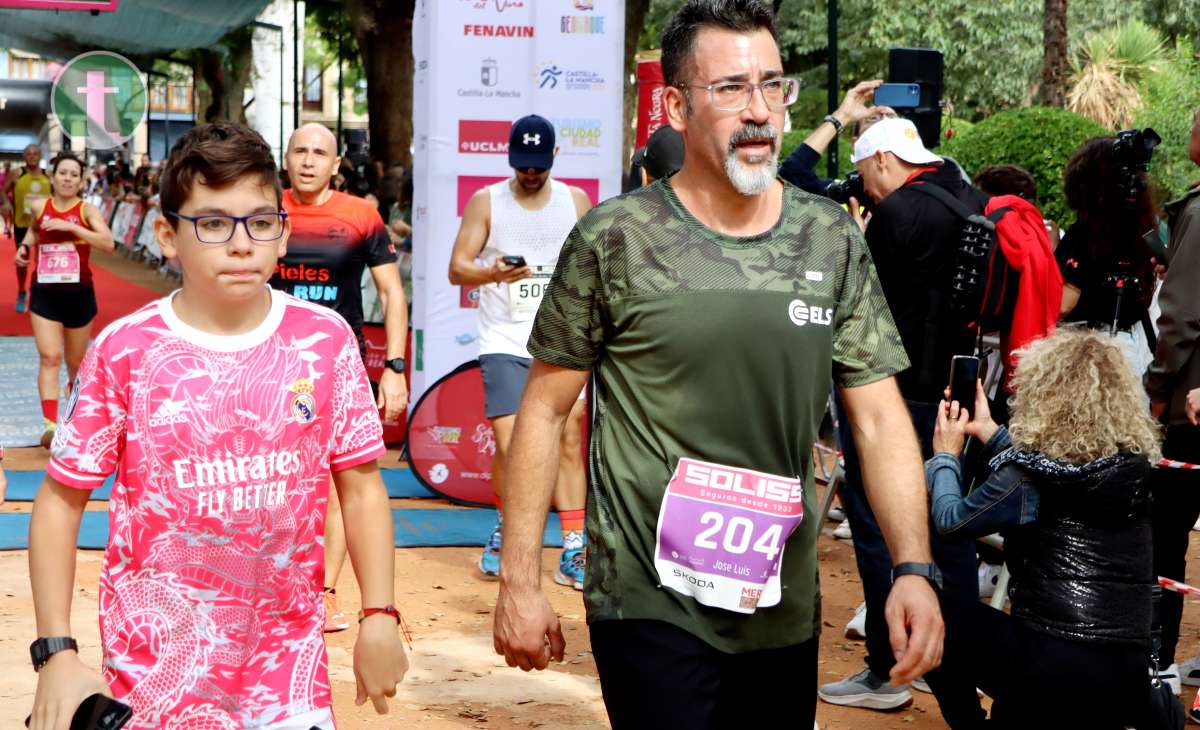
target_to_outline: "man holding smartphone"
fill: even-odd
[[[485,414],[492,423],[496,447],[491,475],[498,500],[504,496],[502,480],[518,404],[530,366],[531,356],[526,348],[535,316],[558,259],[560,249],[578,219],[591,207],[584,191],[549,178],[556,151],[554,126],[542,116],[530,115],[517,120],[511,129],[508,155],[514,176],[477,191],[468,201],[451,256],[449,279],[453,285],[479,287],[479,357],[485,390]],[[581,425],[583,405],[580,399],[572,410],[563,437],[555,494],[563,531],[564,547],[555,581],[582,591],[584,560],[583,521],[586,483],[582,464]],[[501,531],[498,521],[478,563],[482,574],[493,578],[499,575]]]

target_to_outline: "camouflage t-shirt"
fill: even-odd
[[[782,218],[771,230],[753,237],[730,237],[703,226],[682,205],[666,180],[599,204],[580,221],[568,237],[528,344],[533,357],[560,367],[594,370],[597,390],[596,415],[589,460],[588,567],[584,595],[589,621],[629,618],[666,620],[725,652],[738,652],[791,645],[814,638],[820,627],[816,550],[817,520],[806,518],[784,546],[781,603],[746,615],[706,606],[659,584],[654,559],[657,520],[666,485],[681,456],[805,480],[805,513],[814,513],[812,445],[833,380],[846,388],[870,384],[909,366],[860,231],[838,205],[785,184]]]

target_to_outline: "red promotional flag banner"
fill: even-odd
[[[638,102],[636,148],[644,147],[651,134],[659,128],[667,124],[663,95],[665,84],[660,61],[655,59],[637,61]]]

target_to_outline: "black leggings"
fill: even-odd
[[[816,696],[818,639],[792,646],[734,654],[722,653],[683,629],[662,621],[627,619],[598,621],[590,626],[590,636],[607,711],[613,730],[666,730],[673,727],[691,730],[719,730],[776,726],[806,730],[814,724]]]
[[[1017,730],[1036,728],[1087,728],[1091,730],[1116,730],[1135,725],[1144,713],[1149,692],[1148,647],[1071,641],[1051,636],[1018,623],[1011,616],[981,603],[941,596],[946,633],[942,666],[925,676],[939,703],[945,722],[954,730],[974,730],[978,728],[1010,728]],[[987,721],[976,694],[976,686],[993,698],[992,717]]]

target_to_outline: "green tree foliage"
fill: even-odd
[[[1045,217],[1065,226],[1074,220],[1074,213],[1067,207],[1062,188],[1062,174],[1066,163],[1078,147],[1088,139],[1108,133],[1103,127],[1082,116],[1059,108],[1029,107],[1000,112],[958,133],[943,145],[939,153],[954,157],[971,177],[981,168],[996,164],[1010,164],[1025,168],[1037,182],[1037,204]]]
[[[929,0],[918,4],[898,0],[839,0],[839,67],[843,90],[857,80],[887,76],[887,48],[904,46],[938,48],[945,53],[945,98],[956,116],[975,119],[997,110],[1029,103],[1039,86],[1043,51],[1042,4],[1028,0]],[[1068,30],[1074,50],[1088,33],[1134,18],[1144,18],[1171,37],[1178,34],[1200,34],[1200,3],[1195,0],[1078,0],[1069,4]],[[780,12],[780,43],[786,70],[803,78],[808,89],[824,90],[827,53],[826,0],[783,0]],[[662,27],[684,0],[652,0],[640,42],[641,48],[657,48]],[[813,121],[796,119],[804,127]]]
[[[319,4],[310,2],[307,6],[304,43],[305,63],[318,65],[324,73],[331,74],[336,81],[339,38],[342,46],[342,71],[344,88],[354,90],[353,109],[355,114],[363,114],[368,111],[365,89],[366,77],[358,44],[345,12],[338,3]]]
[[[1194,111],[1200,107],[1200,62],[1196,57],[1193,42],[1181,38],[1168,53],[1168,62],[1159,72],[1149,76],[1140,87],[1143,103],[1141,109],[1135,114],[1134,125],[1140,128],[1153,127],[1164,141],[1155,151],[1150,171],[1159,202],[1182,195],[1200,175],[1196,167],[1188,158],[1187,150]]]

